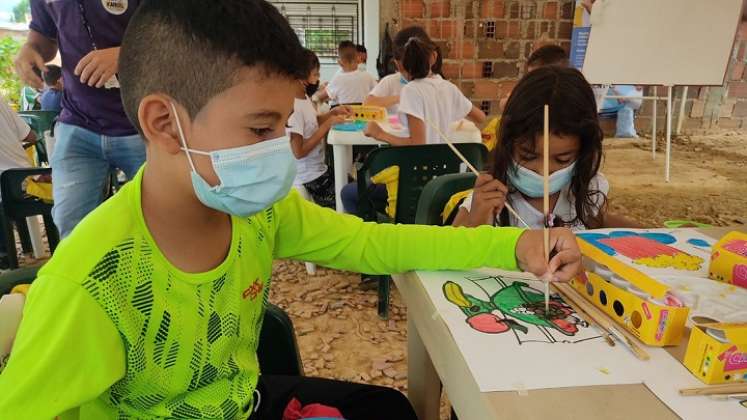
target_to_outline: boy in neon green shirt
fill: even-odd
[[[337,407],[347,419],[415,418],[411,407],[401,393],[385,388],[320,379],[260,376],[256,353],[274,258],[294,258],[342,269],[384,274],[419,269],[464,269],[487,266],[526,270],[562,281],[570,279],[579,268],[580,255],[572,233],[562,229],[552,230],[552,244],[557,254],[548,264],[544,259],[541,232],[487,227],[467,229],[371,224],[315,206],[289,191],[296,171],[284,125],[291,113],[303,51],[294,33],[275,8],[262,0],[151,0],[143,3],[130,23],[121,50],[119,76],[125,109],[147,142],[147,162],[133,181],[89,215],[61,245],[32,286],[8,366],[0,376],[0,412],[3,418],[30,419],[201,418],[279,418],[291,399]]]

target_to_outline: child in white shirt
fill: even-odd
[[[450,124],[463,118],[467,118],[478,124],[484,123],[486,115],[473,105],[454,84],[439,77],[432,77],[431,69],[437,58],[435,44],[413,36],[407,42],[404,49],[402,64],[403,74],[409,83],[402,88],[399,107],[400,121],[408,127],[407,136],[401,137],[386,132],[375,122],[369,123],[364,133],[368,136],[395,146],[442,143],[442,139],[432,126],[438,127],[444,133],[448,132]]]
[[[332,105],[362,104],[370,91],[376,84],[376,80],[370,73],[358,69],[359,60],[356,46],[351,42],[347,41],[340,44],[338,51],[339,56],[338,63],[341,68],[335,75],[326,87],[326,92],[320,96],[321,101],[329,98]]]
[[[343,122],[351,110],[347,107],[336,107],[330,113],[319,115],[310,98],[315,93],[319,86],[320,72],[320,64],[318,58],[314,52],[306,49],[305,56],[308,68],[307,77],[300,81],[294,104],[294,111],[288,122],[291,147],[297,161],[296,185],[303,185],[317,204],[324,207],[335,208],[334,177],[325,162],[324,143],[324,138],[333,125]]]
[[[549,217],[555,227],[561,226],[576,230],[610,227],[642,227],[623,217],[610,214],[607,210],[608,181],[599,170],[602,158],[603,133],[598,123],[595,98],[591,88],[581,73],[574,69],[551,66],[532,70],[519,82],[509,98],[502,119],[498,144],[494,152],[492,174],[482,174],[477,180],[474,189],[461,206],[453,224],[457,226],[502,225],[523,227],[523,223],[504,209],[507,201],[530,228],[544,228],[546,218],[543,214],[544,183],[541,175],[543,168],[543,111],[545,103],[549,105],[550,113],[549,171],[550,203],[551,213]]]
[[[398,72],[383,77],[369,94],[363,105],[380,106],[386,108],[389,114],[397,114],[401,91],[408,81],[403,75],[402,60],[405,45],[410,38],[415,37],[419,38],[427,42],[432,43],[426,31],[421,26],[410,26],[399,31],[395,36],[393,42],[393,62]],[[432,77],[440,77],[440,53],[432,69]]]

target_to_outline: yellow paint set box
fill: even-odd
[[[606,279],[597,273],[587,272],[575,278],[570,284],[587,299],[645,344],[653,346],[670,346],[679,344],[684,333],[689,313],[689,309],[669,296],[669,287],[613,257],[581,238],[577,238],[582,254],[597,264],[607,267],[611,278]],[[629,286],[634,286],[632,292]]]
[[[747,381],[747,323],[708,323],[704,324],[696,324],[692,329],[683,364],[697,377],[706,384],[718,384]]]
[[[382,107],[375,106],[351,105],[352,111],[352,116],[351,118],[357,121],[370,121],[383,122],[387,119],[387,114],[386,109]]]
[[[732,284],[739,287],[747,288],[747,233],[734,231],[727,234],[713,247],[709,269],[709,277],[714,280]]]

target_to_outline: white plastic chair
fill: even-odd
[[[313,201],[312,197],[306,189],[302,184],[294,185],[294,186],[303,198],[308,201]],[[305,264],[307,273],[310,275],[316,275],[316,264],[307,262]]]

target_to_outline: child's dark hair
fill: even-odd
[[[304,78],[308,78],[312,71],[320,68],[320,62],[318,56],[312,50],[308,49],[304,49],[303,52],[304,58],[302,62],[305,67]]]
[[[409,26],[399,31],[395,36],[393,42],[393,57],[401,63],[404,55],[405,45],[411,38],[416,37],[424,41],[434,44],[437,55],[436,62],[432,67],[432,72],[441,75],[442,73],[442,56],[440,48],[432,41],[426,31],[421,26]]]
[[[303,48],[287,21],[274,6],[263,0],[149,0],[141,3],[130,21],[121,46],[119,77],[124,108],[133,124],[142,132],[138,119],[138,108],[143,97],[155,93],[162,93],[173,98],[186,108],[191,117],[195,116],[211,98],[234,85],[237,73],[246,66],[255,67],[268,75],[277,75],[295,79],[302,78]]]
[[[55,85],[59,80],[62,76],[62,72],[60,67],[56,65],[47,65],[46,70],[43,74],[43,79],[46,85],[51,86]]]
[[[575,202],[576,218],[572,220],[563,220],[562,223],[569,226],[579,221],[587,228],[601,228],[601,220],[606,204],[606,198],[602,192],[590,189],[590,182],[597,175],[602,159],[602,147],[603,133],[598,122],[596,101],[592,89],[582,74],[576,69],[547,65],[529,73],[520,80],[508,100],[502,118],[498,136],[499,142],[493,154],[493,171],[495,178],[506,184],[511,192],[515,192],[508,179],[508,172],[513,169],[514,153],[519,144],[526,144],[535,149],[535,139],[544,132],[544,105],[549,105],[550,113],[549,125],[552,134],[579,137],[580,146],[570,187],[570,193]],[[502,225],[508,225],[508,214],[504,211],[501,215]],[[595,212],[601,202],[601,210]]]
[[[412,37],[406,42],[401,64],[413,80],[427,77],[431,72],[431,64],[430,62],[431,56],[435,50],[435,46],[431,42],[425,41],[417,37]]]
[[[545,45],[532,52],[527,61],[527,68],[533,67],[535,68],[552,65],[556,65],[566,67],[569,65],[569,59],[568,54],[562,47],[555,45]]]
[[[338,45],[338,54],[342,52],[342,50],[349,49],[353,49],[357,50],[356,44],[349,40],[344,40],[346,41],[341,41]]]
[[[358,53],[356,45],[351,41],[342,41],[338,47],[338,55],[340,60],[344,62],[351,63],[357,62],[358,57]]]

